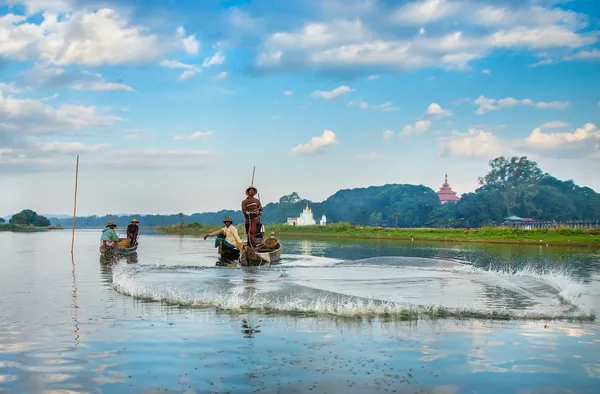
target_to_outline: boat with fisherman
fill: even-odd
[[[210,236],[216,236],[215,245],[218,249],[219,259],[216,266],[234,266],[238,263],[242,266],[264,266],[278,263],[281,259],[282,251],[282,245],[275,237],[273,232],[266,240],[263,239],[264,233],[264,227],[260,221],[260,217],[263,213],[263,209],[259,199],[255,197],[259,192],[253,184],[246,189],[246,198],[242,202],[242,212],[244,215],[244,226],[247,237],[247,241],[243,241],[239,238],[237,227],[233,226],[233,222],[230,217],[226,217],[223,221],[225,227],[206,235],[205,240]]]
[[[110,257],[128,256],[136,253],[139,245],[138,238],[138,230],[137,223],[139,223],[136,219],[132,219],[132,224],[128,226],[127,233],[128,238],[120,238],[116,233],[115,229],[117,225],[111,220],[103,231],[101,236],[99,249],[101,256]]]

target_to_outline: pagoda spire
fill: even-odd
[[[448,183],[448,177],[446,172],[445,176],[445,180],[444,184],[447,185]]]

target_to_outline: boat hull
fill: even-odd
[[[273,265],[279,263],[281,259],[282,249],[280,243],[277,248],[273,250],[268,250],[262,249],[254,250],[248,247],[244,248],[244,249],[240,254],[240,264],[243,266],[258,266]]]

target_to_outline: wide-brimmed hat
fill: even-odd
[[[112,226],[116,227],[117,226],[115,222],[111,220],[111,221],[108,222],[106,226],[106,227],[110,227]]]
[[[134,217],[131,221],[131,223],[139,223],[139,221],[135,218]]]
[[[233,221],[231,217],[227,216],[223,221],[224,223],[229,222],[233,224]]]
[[[248,194],[249,190],[254,189],[256,195],[258,192],[257,188],[253,186],[249,186],[246,190],[246,194]]]

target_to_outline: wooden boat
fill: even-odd
[[[246,244],[239,253],[226,249],[222,248],[222,241],[219,245],[219,260],[217,263],[218,266],[225,266],[230,267],[235,266],[238,261],[241,266],[262,266],[276,264],[281,260],[282,246],[280,242],[272,236],[263,243],[252,248]]]
[[[100,254],[121,256],[125,256],[130,255],[136,252],[139,245],[139,243],[137,243],[132,247],[127,247],[107,248],[102,245],[100,247]]]

